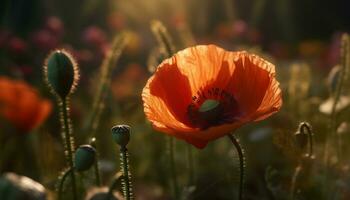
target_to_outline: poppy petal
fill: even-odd
[[[269,88],[271,80],[274,80],[275,72],[274,65],[255,55],[244,52],[238,52],[236,53],[232,53],[231,56],[234,60],[235,70],[232,76],[231,80],[227,86],[227,90],[231,92],[235,97],[245,116],[251,115],[253,113],[258,109],[262,102]]]

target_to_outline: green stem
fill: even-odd
[[[188,144],[186,144],[187,158],[188,165],[189,179],[188,178],[189,182],[189,185],[193,185],[194,183],[194,163],[192,147]]]
[[[121,167],[123,174],[123,187],[124,197],[126,200],[130,200],[133,199],[132,193],[132,189],[131,180],[130,181],[131,176],[129,171],[129,167],[128,152],[126,147],[124,146],[125,147],[121,147],[120,151],[121,159]]]
[[[167,55],[167,57],[171,57],[174,54],[175,50],[172,40],[166,28],[160,21],[156,20],[151,23],[151,28],[154,34],[155,35],[159,45],[159,47],[163,48]]]
[[[74,143],[74,139],[72,134],[70,125],[69,118],[68,108],[67,99],[63,99],[62,101],[61,108],[62,117],[61,121],[63,120],[64,135],[65,143],[65,150],[66,158],[70,168],[71,168],[73,172],[71,173],[72,187],[73,199],[76,200],[77,200],[77,189],[75,176],[74,169],[74,159],[73,155]]]
[[[96,185],[100,187],[101,185],[101,180],[100,176],[99,167],[98,160],[96,160],[94,164],[94,168]]]
[[[74,173],[73,168],[70,168],[66,170],[63,175],[61,179],[60,180],[58,194],[58,200],[61,200],[62,199],[63,187],[65,181],[68,176],[69,175]]]
[[[174,194],[175,199],[178,199],[179,192],[179,188],[177,180],[177,174],[175,168],[175,159],[174,146],[174,142],[175,144],[174,138],[170,137],[169,140],[169,148],[170,166],[171,178],[172,182],[172,186]]]
[[[116,36],[113,40],[111,49],[107,55],[104,59],[100,68],[101,69],[100,74],[100,81],[98,85],[97,93],[93,102],[92,111],[91,110],[89,121],[88,120],[89,135],[95,137],[97,129],[99,125],[102,112],[105,106],[104,102],[108,95],[108,91],[112,76],[112,72],[116,66],[117,63],[128,41],[127,33],[121,33]]]
[[[349,40],[348,36],[345,34],[342,36],[340,52],[341,50],[340,66],[341,68],[339,72],[339,77],[335,92],[334,91],[333,97],[334,99],[331,112],[330,123],[330,134],[327,134],[326,139],[324,158],[324,160],[326,167],[328,167],[329,153],[329,149],[331,145],[330,137],[337,137],[338,141],[340,140],[339,135],[338,136],[336,135],[337,121],[337,112],[336,108],[338,103],[339,102],[347,72],[348,70],[346,65],[347,65],[347,57],[348,52]],[[337,158],[339,158],[340,150],[340,148],[337,144],[337,148],[336,155],[337,153]]]
[[[95,148],[97,153],[96,154],[96,158],[94,164],[95,182],[96,180],[96,185],[100,187],[101,185],[101,178],[99,169],[98,156],[99,156],[98,154],[96,142],[96,138],[92,138],[90,142],[90,145],[94,147]]]
[[[242,200],[243,193],[243,189],[244,173],[244,155],[243,150],[238,140],[234,135],[230,134],[228,134],[228,136],[230,140],[234,146],[238,154],[239,159],[240,175],[239,183],[238,198],[240,200]]]
[[[290,199],[293,200],[295,199],[295,193],[297,180],[301,171],[302,168],[300,164],[299,166],[296,167],[293,175],[292,180],[290,194]]]

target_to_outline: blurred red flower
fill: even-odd
[[[18,37],[13,37],[9,39],[8,43],[8,47],[10,51],[16,54],[20,54],[24,53],[27,49],[27,43],[22,39]]]
[[[213,45],[201,45],[191,47],[177,53],[172,57],[162,62],[155,73],[148,81],[143,90],[142,95],[146,117],[150,120],[154,128],[188,142],[199,148],[204,148],[208,142],[228,134],[246,123],[263,120],[279,110],[282,105],[281,90],[278,82],[275,78],[275,69],[274,65],[255,55],[243,51],[239,52],[230,52]]]
[[[24,82],[22,81],[12,80],[5,77],[0,77],[0,116],[5,119],[13,125],[19,131],[26,133],[30,131],[38,126],[47,118],[51,111],[52,105],[50,101],[41,98],[36,90]]]

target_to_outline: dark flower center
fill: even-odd
[[[237,102],[233,96],[233,95],[222,89],[218,88],[212,88],[208,89],[203,89],[197,92],[197,95],[192,97],[192,101],[187,109],[187,114],[189,119],[193,126],[200,127],[198,128],[205,129],[211,127],[209,126],[214,126],[226,123],[230,123],[236,120],[240,115],[240,113]]]
[[[213,123],[219,118],[222,112],[222,106],[221,106],[219,101],[211,99],[206,99],[199,108],[198,111],[200,114],[199,116],[205,121]]]

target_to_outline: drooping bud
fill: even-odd
[[[79,73],[77,64],[71,54],[64,50],[56,50],[51,52],[47,58],[45,62],[44,69],[44,76],[47,83],[54,93],[58,95],[61,99],[65,99],[69,94],[73,92],[76,86],[79,79]]]
[[[112,128],[112,137],[114,141],[122,147],[127,147],[125,146],[129,143],[130,137],[130,126],[126,125],[117,125],[113,127]]]
[[[90,145],[82,145],[76,150],[75,155],[75,166],[74,166],[77,171],[85,171],[89,169],[93,166],[96,159],[96,152],[95,148]]]
[[[298,131],[294,134],[296,142],[296,143],[300,149],[302,149],[306,148],[306,147],[308,143],[308,135],[302,132]]]
[[[308,150],[303,155],[304,157],[311,158],[313,157],[313,133],[312,128],[310,124],[306,122],[301,122],[299,125],[297,132],[295,134],[295,140],[298,147],[300,148],[301,152],[305,152],[305,150],[308,146]]]

